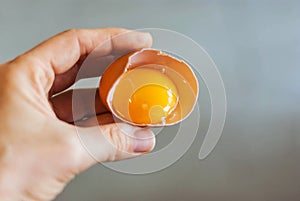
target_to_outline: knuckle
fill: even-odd
[[[79,30],[76,28],[70,28],[72,29],[68,29],[63,32],[67,33],[71,33],[69,34],[75,33]]]
[[[80,29],[74,28],[70,29],[68,29],[62,32],[62,34],[65,34],[70,36],[74,36],[75,35],[76,36],[80,31]]]
[[[130,151],[131,149],[131,145],[129,137],[125,134],[121,132],[121,131],[118,127],[114,125],[115,126],[111,126],[108,128],[108,132],[105,132],[107,136],[106,137],[109,141],[111,145],[113,150],[111,153],[112,153],[108,158],[107,160],[109,161],[113,161],[119,158],[124,152],[126,153]]]
[[[117,150],[126,150],[127,146],[127,145],[126,141],[127,143],[126,135],[124,135],[115,125],[110,131],[110,135],[114,145],[115,145]]]
[[[49,66],[45,63],[40,60],[39,57],[34,56],[34,53],[31,54],[31,52],[27,52],[27,53],[21,55],[17,57],[12,61],[8,71],[9,76],[9,80],[17,81],[15,82],[19,83],[22,81],[28,81],[32,84],[38,88],[40,84],[41,85],[45,88],[53,82],[55,78],[55,74],[51,66]]]

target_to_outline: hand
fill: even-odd
[[[99,113],[98,119],[104,125],[90,126],[88,120],[82,122],[83,127],[77,127],[71,124],[78,119],[74,119],[71,109],[72,91],[53,96],[72,85],[82,62],[89,53],[107,40],[110,41],[96,52],[99,58],[113,57],[123,52],[151,46],[152,40],[150,34],[139,32],[131,32],[127,30],[115,28],[106,29],[82,30],[70,30],[57,35],[51,38],[13,60],[0,65],[0,109],[1,113],[0,120],[0,197],[2,201],[26,201],[30,200],[41,201],[53,199],[75,175],[95,164],[99,161],[102,162],[119,160],[144,154],[152,150],[155,143],[154,135],[149,129],[130,126],[122,123],[118,124],[113,123],[111,115],[107,113],[103,105],[99,101],[95,110]],[[93,151],[93,158],[82,145],[77,133],[83,133],[88,140],[94,142]],[[84,109],[92,106],[83,101],[83,107],[78,118],[88,115],[90,109]],[[125,32],[129,32],[120,37],[114,37]],[[96,72],[97,68],[90,70]]]

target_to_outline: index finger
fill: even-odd
[[[47,68],[51,68],[55,74],[62,74],[71,68],[79,59],[83,55],[87,55],[97,47],[101,45],[101,48],[97,49],[97,53],[99,56],[103,56],[111,54],[115,52],[121,52],[124,50],[137,49],[145,47],[150,47],[152,43],[152,39],[150,34],[136,31],[130,31],[126,29],[116,28],[106,28],[102,29],[74,29],[63,32],[47,40],[26,53],[25,52],[24,56],[33,58],[39,61],[39,64],[45,64]],[[128,34],[123,35],[125,37],[114,37],[127,32]]]

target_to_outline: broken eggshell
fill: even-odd
[[[189,65],[187,63],[159,50],[147,48],[132,52],[122,56],[109,65],[101,77],[99,90],[101,99],[104,104],[112,113],[117,118],[127,123],[139,126],[146,126],[153,127],[173,125],[182,121],[191,113],[196,103],[198,95],[198,82],[196,77]],[[161,101],[161,104],[153,105],[153,107],[145,111],[149,111],[148,117],[144,119],[140,111],[130,111],[130,105],[135,94],[145,86],[152,86],[155,93],[144,95],[148,104],[155,104]],[[140,116],[135,117],[135,113]]]

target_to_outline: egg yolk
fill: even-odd
[[[129,113],[131,120],[135,123],[143,124],[158,123],[163,122],[164,118],[168,116],[172,112],[175,107],[177,103],[177,96],[173,93],[171,89],[155,84],[150,84],[143,86],[136,90],[132,95],[129,100]]]

